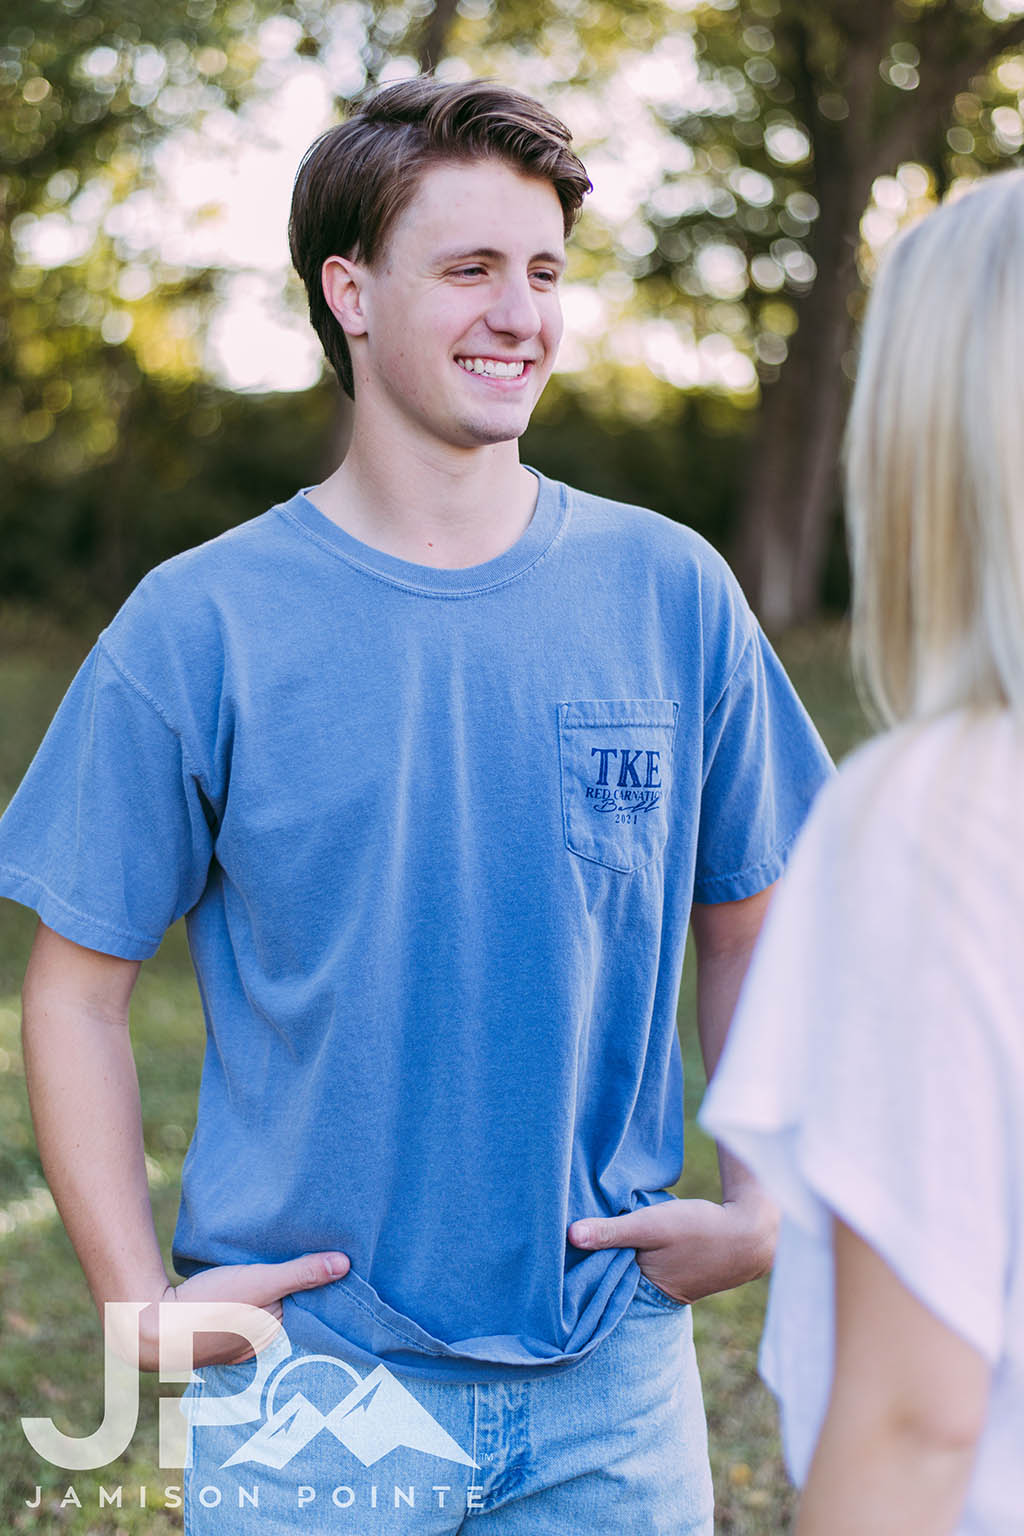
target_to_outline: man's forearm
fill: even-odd
[[[754,897],[714,907],[694,907],[693,924],[697,958],[697,1026],[706,1076],[710,1080],[721,1056],[760,928],[767,910],[772,887]],[[777,1226],[777,1210],[749,1169],[721,1145],[718,1152],[723,1201],[742,1205],[748,1214],[754,1248],[755,1273],[770,1266]]]
[[[108,1300],[156,1300],[169,1285],[153,1224],[145,1166],[138,1086],[128,1027],[127,1008],[85,991],[76,995],[72,978],[58,976],[36,953],[25,984],[23,1031],[26,1075],[32,1111],[44,1172],[99,1309]]]
[[[749,962],[751,949],[738,953],[708,955],[698,967],[698,1031],[706,1076],[710,1081],[724,1048],[729,1028]],[[725,1147],[716,1143],[723,1199],[728,1202],[743,1200],[752,1205],[764,1205],[768,1227],[774,1227],[773,1207],[752,1172]]]

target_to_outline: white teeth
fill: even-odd
[[[478,358],[459,358],[455,360],[466,371],[493,377],[504,378],[516,378],[522,375],[525,367],[525,361],[504,362],[492,359]]]

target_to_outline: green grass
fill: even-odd
[[[180,1483],[180,1473],[157,1467],[156,1398],[173,1390],[143,1376],[139,1430],[126,1457],[98,1474],[66,1472],[43,1463],[22,1439],[20,1415],[49,1415],[67,1433],[82,1434],[98,1425],[102,1416],[100,1332],[81,1273],[59,1221],[47,1209],[27,1108],[18,1036],[18,993],[35,919],[9,902],[0,907],[0,1363],[0,1530],[80,1536],[154,1536],[180,1529],[180,1515],[160,1508],[164,1485]],[[699,1304],[694,1313],[708,1411],[721,1532],[734,1536],[764,1536],[786,1528],[793,1501],[781,1467],[773,1405],[756,1377],[755,1363],[766,1286],[761,1282]],[[133,1005],[133,1032],[143,1097],[145,1145],[156,1177],[154,1204],[158,1231],[166,1248],[173,1228],[181,1160],[193,1125],[203,1026],[180,924],[141,973]],[[87,645],[33,618],[0,610],[0,806],[11,795]],[[781,656],[834,755],[843,756],[866,731],[850,682],[840,628],[795,633],[779,646]],[[718,1189],[714,1149],[701,1132],[690,1129],[682,1193],[715,1198]],[[693,1019],[692,966],[679,1005],[691,1121],[704,1085]],[[99,1485],[124,1489],[122,1510],[98,1509]],[[25,1509],[38,1484],[44,1488],[42,1512]],[[153,1509],[138,1508],[138,1486],[146,1484]],[[84,1506],[60,1505],[70,1484]]]

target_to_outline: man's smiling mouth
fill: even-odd
[[[491,358],[471,357],[459,357],[454,360],[464,371],[496,378],[519,378],[523,373],[527,365],[526,360],[519,360],[506,362]]]

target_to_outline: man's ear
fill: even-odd
[[[368,325],[362,306],[362,291],[365,269],[356,262],[338,255],[331,255],[325,260],[321,272],[321,281],[326,302],[346,334],[352,336],[365,334]]]

